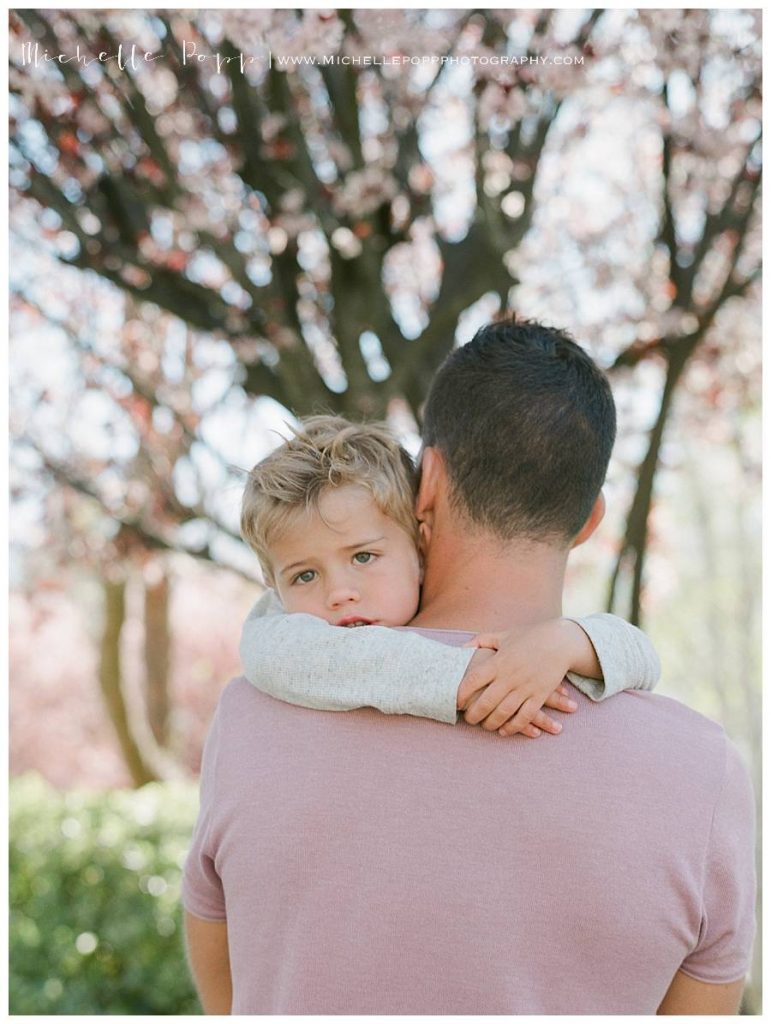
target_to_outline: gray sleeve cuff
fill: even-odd
[[[617,616],[607,613],[598,613],[582,618],[572,618],[587,634],[595,650],[603,675],[603,680],[591,679],[569,671],[567,679],[593,701],[601,701],[626,689],[652,690],[659,680],[661,670],[658,656],[650,640],[644,632]]]

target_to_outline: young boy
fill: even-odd
[[[421,529],[413,514],[417,475],[409,457],[383,425],[351,423],[337,416],[307,418],[299,432],[251,470],[242,501],[241,533],[258,556],[269,590],[257,603],[245,622],[240,649],[245,676],[262,691],[285,701],[321,710],[347,710],[368,705],[389,714],[413,714],[455,724],[458,710],[466,710],[466,720],[508,736],[518,731],[535,738],[543,730],[557,734],[562,727],[540,710],[543,706],[562,711],[576,710],[562,682],[565,676],[591,699],[600,700],[626,688],[652,689],[659,677],[658,657],[644,633],[615,616],[602,614],[576,620],[561,618],[538,624],[519,634],[478,635],[461,648],[429,638],[442,635],[441,629],[419,632],[386,629],[407,625],[418,610],[422,574]],[[498,653],[476,652],[475,647],[491,647]]]

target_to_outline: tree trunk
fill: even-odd
[[[151,576],[147,574],[144,581],[144,651],[146,674],[146,702],[148,722],[153,735],[159,746],[166,747],[168,742],[169,705],[168,682],[170,658],[170,639],[168,615],[169,583],[162,566],[158,565],[158,573]]]
[[[131,728],[123,692],[120,647],[120,637],[125,617],[125,580],[116,581],[107,579],[103,585],[105,615],[100,648],[99,681],[109,715],[115,729],[122,753],[133,782],[137,788],[158,778],[151,768]]]
[[[607,603],[607,611],[613,611],[616,604],[618,585],[623,568],[628,565],[632,571],[632,587],[626,616],[631,623],[640,625],[644,566],[648,540],[648,519],[652,503],[654,483],[665,430],[677,386],[689,357],[693,350],[692,346],[675,349],[669,357],[667,372],[658,415],[649,435],[648,449],[638,471],[636,492],[627,518],[624,536],[610,582]]]

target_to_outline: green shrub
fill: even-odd
[[[181,783],[148,785],[137,791],[117,791],[98,794],[80,791],[58,792],[34,774],[15,779],[10,786],[10,1013],[15,1014],[200,1014],[184,956],[180,899],[181,872],[196,813],[197,793],[195,785]]]

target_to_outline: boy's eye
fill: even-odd
[[[359,564],[366,564],[373,560],[376,557],[374,553],[370,552],[359,552],[353,556],[353,561]]]
[[[295,583],[306,584],[312,582],[316,575],[315,570],[305,570],[295,576],[292,582]]]

